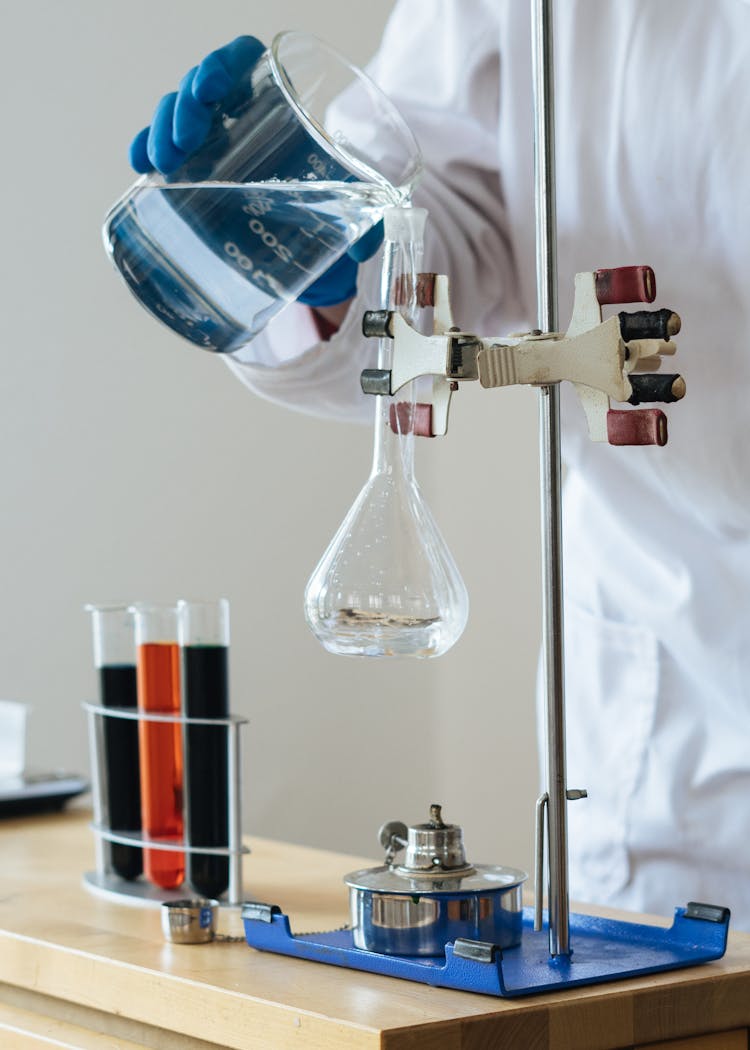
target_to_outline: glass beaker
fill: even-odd
[[[149,175],[138,180],[113,207],[104,222],[105,245],[122,277],[144,307],[184,338],[208,350],[230,354],[248,343],[284,305],[294,300],[381,218],[384,208],[407,198],[422,168],[419,148],[397,109],[364,73],[323,42],[302,32],[281,33],[218,111],[205,144],[171,176]]]
[[[102,708],[135,710],[137,706],[135,631],[133,613],[126,604],[87,604],[84,609],[91,614],[94,661],[99,681],[99,699]],[[103,716],[99,721],[103,749],[102,822],[112,831],[141,832],[141,820],[138,727],[134,719]],[[142,852],[140,847],[105,841],[105,865],[121,877],[130,880],[137,878],[143,870]]]
[[[216,601],[179,601],[177,606],[179,639],[181,649],[183,708],[186,718],[225,719],[229,716],[228,654],[229,650],[229,604],[224,598]],[[188,723],[185,727],[185,807],[188,837],[191,847],[200,846],[229,848],[228,755],[228,731],[225,725],[214,726]],[[229,879],[229,857],[190,851],[187,855],[187,881],[195,891],[209,898],[219,897],[227,888]]]
[[[171,716],[164,720],[143,718],[139,720],[142,825],[146,836],[176,844],[182,843],[184,831],[183,806],[183,762],[181,725],[179,719],[181,710],[179,649],[177,637],[177,616],[175,606],[149,604],[134,605],[136,635],[138,708],[141,714]],[[144,874],[149,881],[165,889],[176,888],[183,883],[185,871],[184,852],[175,848],[166,850],[150,847],[144,850]]]
[[[328,651],[347,655],[432,657],[443,654],[460,637],[468,618],[468,597],[463,580],[416,482],[414,471],[414,435],[406,421],[414,418],[415,383],[411,383],[394,397],[376,396],[373,457],[370,475],[312,575],[305,590],[305,615],[310,628]],[[417,319],[417,276],[421,259],[423,230],[427,212],[423,209],[404,207],[385,211],[385,243],[381,295],[383,308],[398,308],[411,323]],[[389,368],[392,341],[382,339],[379,348],[379,368]],[[407,411],[400,411],[397,402],[406,403]]]

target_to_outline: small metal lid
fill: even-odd
[[[188,944],[205,943],[213,940],[215,935],[219,903],[216,899],[200,898],[164,902],[161,907],[162,929],[165,937],[169,942]]]

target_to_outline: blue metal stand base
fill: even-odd
[[[676,910],[672,928],[663,928],[574,914],[570,916],[572,955],[553,959],[549,954],[547,929],[534,933],[532,909],[524,909],[524,930],[520,947],[502,950],[488,943],[465,940],[447,944],[444,957],[422,958],[382,955],[354,947],[351,930],[340,930],[324,933],[292,935],[288,918],[277,907],[250,903],[242,909],[247,943],[257,949],[448,988],[498,996],[522,996],[598,983],[691,966],[721,958],[726,950],[729,916],[727,908],[692,904]]]

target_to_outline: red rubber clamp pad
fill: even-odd
[[[407,434],[413,432],[416,436],[432,437],[432,404],[426,403],[398,402],[390,405],[389,414],[389,421],[391,429],[394,433]]]
[[[419,273],[417,277],[416,294],[416,305],[420,308],[430,307],[434,306],[435,273]],[[399,306],[408,305],[412,299],[412,291],[413,287],[411,274],[401,274],[395,280],[393,289],[394,305]]]
[[[608,444],[625,446],[642,445],[666,445],[668,437],[667,428],[667,417],[659,408],[633,410],[608,410],[607,415]]]
[[[621,304],[640,302],[653,303],[656,293],[656,285],[654,271],[650,266],[628,266],[609,269],[602,269],[595,271],[596,296],[600,305]]]

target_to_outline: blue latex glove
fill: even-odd
[[[250,90],[249,75],[266,47],[253,36],[240,36],[230,43],[208,55],[182,78],[177,92],[165,95],[157,105],[151,125],[143,129],[133,140],[130,147],[130,164],[138,173],[146,173],[156,170],[167,176],[173,173],[205,142],[219,108],[231,110],[232,96],[237,95],[245,99]],[[350,248],[346,255],[341,258],[299,297],[299,301],[314,307],[323,307],[347,301],[355,295],[358,264],[370,257],[377,251],[383,239],[382,223],[379,223]]]
[[[177,92],[165,95],[157,105],[151,125],[142,130],[134,139],[130,147],[130,163],[138,173],[147,173],[155,169],[166,175],[175,172],[205,141],[219,104],[229,98],[237,90],[249,92],[249,75],[265,48],[259,40],[250,36],[241,36],[229,44],[207,55],[198,66],[192,68],[182,79]]]

